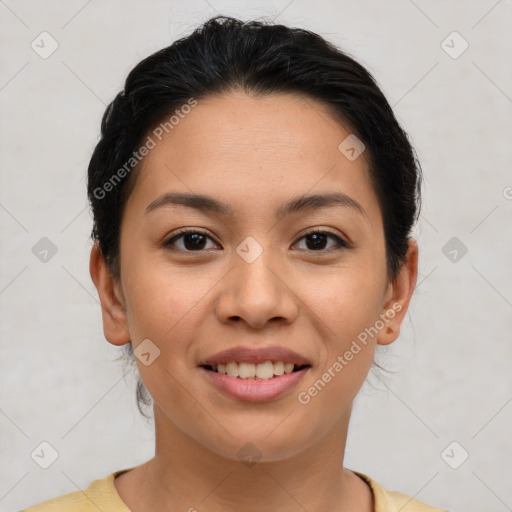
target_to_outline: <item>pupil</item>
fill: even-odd
[[[324,234],[312,234],[307,237],[309,240],[313,240],[313,247],[310,247],[310,244],[306,244],[308,245],[308,249],[322,249],[322,247],[318,247],[324,245],[326,237],[326,235]]]
[[[184,244],[187,249],[201,249],[204,242],[205,236],[201,234],[197,233],[193,233],[195,234],[187,234],[184,238]],[[188,243],[191,239],[192,243]]]

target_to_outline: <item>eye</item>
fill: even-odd
[[[170,239],[163,243],[164,247],[168,247],[172,246],[186,252],[201,252],[207,249],[207,240],[214,240],[206,233],[196,229],[192,230],[184,229]],[[320,231],[312,231],[303,236],[300,240],[306,240],[306,250],[317,252],[322,251],[329,251],[324,246],[329,238],[333,240],[337,243],[338,248],[348,248],[351,246],[338,236],[328,231]],[[183,242],[182,248],[177,246],[178,240]]]
[[[165,242],[163,243],[164,247],[174,246],[178,240],[183,240],[183,247],[177,247],[181,250],[188,252],[200,252],[205,249],[205,243],[207,239],[213,240],[210,236],[203,232],[196,229],[192,230],[181,230],[178,235],[174,236]]]
[[[304,236],[299,240],[306,240],[306,245],[309,250],[317,252],[329,250],[324,248],[326,241],[330,238],[336,241],[339,248],[350,248],[349,244],[338,236],[328,231],[311,231]]]

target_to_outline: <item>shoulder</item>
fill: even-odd
[[[399,492],[393,491],[389,491],[366,475],[358,472],[354,472],[361,478],[368,483],[373,493],[375,506],[375,512],[449,512],[444,509],[439,508],[428,505],[414,498]]]
[[[19,512],[61,512],[73,510],[73,512],[98,512],[99,509],[103,512],[130,512],[117,493],[113,483],[115,477],[126,470],[122,470],[113,473],[104,478],[95,480],[84,490],[75,491],[43,502],[24,509]]]

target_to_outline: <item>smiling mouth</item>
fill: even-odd
[[[283,375],[294,373],[311,367],[311,365],[296,365],[292,363],[285,363],[282,361],[268,361],[258,364],[232,361],[224,364],[220,363],[216,365],[202,365],[201,367],[209,371],[220,374],[239,379],[254,380],[269,380],[277,378]]]

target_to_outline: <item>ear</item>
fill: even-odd
[[[397,339],[399,335],[401,325],[406,313],[413,293],[416,285],[418,262],[418,247],[415,240],[410,239],[408,243],[408,249],[405,261],[394,281],[388,285],[384,308],[382,312],[381,317],[385,324],[379,332],[377,336],[377,344],[384,345],[388,345]]]
[[[130,342],[130,337],[123,296],[120,285],[113,277],[107,265],[98,243],[95,243],[91,251],[89,268],[91,277],[98,292],[102,309],[103,329],[105,337],[111,344],[120,346]]]

